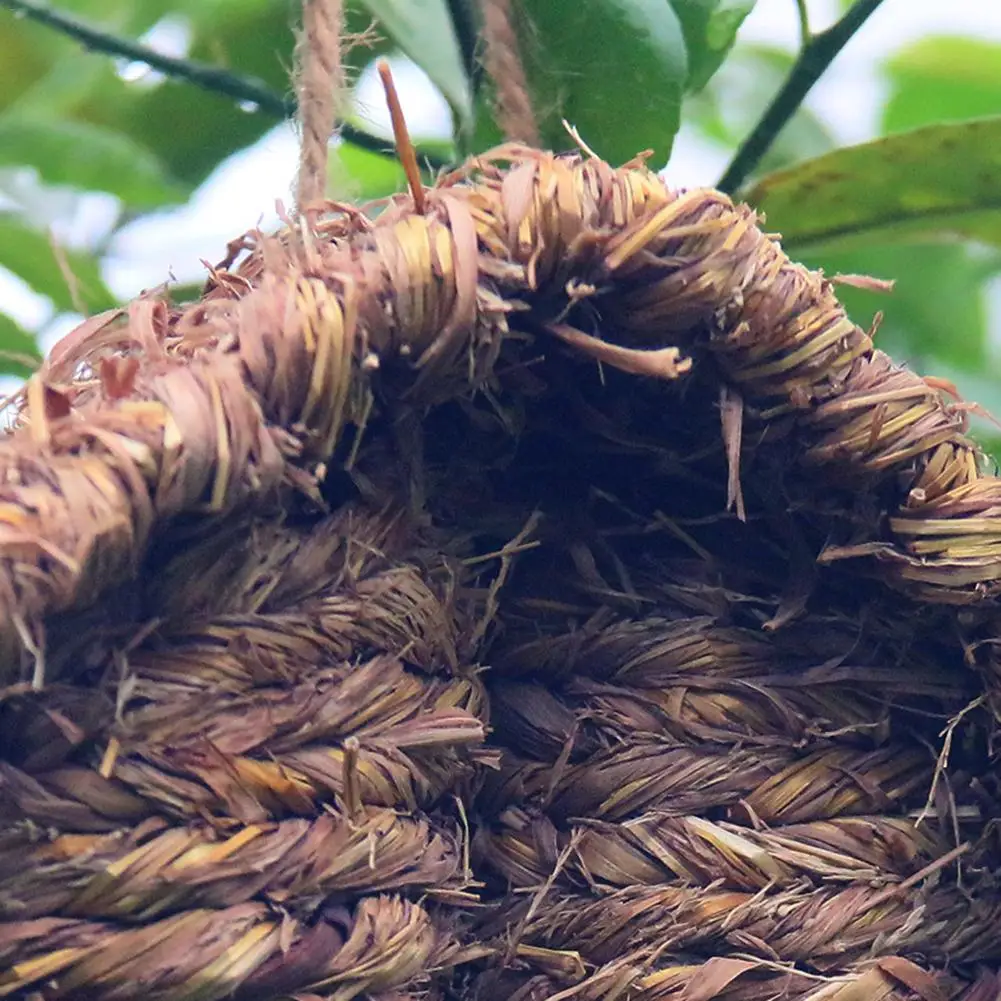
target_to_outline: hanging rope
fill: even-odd
[[[296,83],[301,129],[301,146],[296,191],[296,204],[300,212],[325,197],[328,145],[334,130],[339,103],[344,84],[340,45],[343,32],[343,13],[341,0],[305,0],[302,34],[298,44]]]
[[[508,140],[522,142],[534,146],[540,146],[540,136],[528,89],[527,80],[514,23],[511,0],[482,0],[483,34],[485,44],[484,63],[486,71],[496,90],[496,118]]]

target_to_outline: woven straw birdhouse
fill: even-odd
[[[1000,995],[999,791],[991,747],[1000,700],[1001,485],[965,434],[965,408],[885,356],[841,308],[830,281],[791,262],[749,211],[712,190],[672,191],[646,167],[507,146],[376,212],[330,203],[272,234],[235,240],[194,304],[152,294],[81,324],[30,380],[0,458],[0,997],[29,1001],[312,1001],[318,999],[517,1001],[995,1001]]]

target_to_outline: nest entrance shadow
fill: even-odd
[[[508,148],[440,181],[420,214],[401,196],[374,218],[342,205],[273,237],[235,241],[198,303],[177,307],[153,296],[85,324],[61,344],[27,391],[18,426],[0,445],[5,494],[0,514],[0,669],[0,996],[37,999],[252,999],[384,997],[654,999],[988,999],[999,992],[997,787],[991,755],[996,693],[997,487],[963,433],[963,409],[882,355],[842,311],[827,281],[791,263],[747,211],[713,191],[671,192],[648,170]]]

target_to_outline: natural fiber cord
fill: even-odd
[[[327,178],[328,145],[333,135],[339,105],[343,98],[344,82],[341,55],[341,40],[344,33],[342,2],[338,0],[304,0],[304,23],[298,49],[297,93],[300,124],[302,131],[299,169],[297,178],[296,203],[300,211],[306,211],[324,198]]]

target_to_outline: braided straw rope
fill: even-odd
[[[949,850],[945,840],[910,818],[851,816],[757,830],[728,822],[714,822],[698,816],[643,815],[616,825],[594,820],[568,835],[558,830],[549,818],[512,807],[493,830],[485,828],[477,833],[477,858],[516,887],[529,888],[544,884],[568,846],[572,846],[561,871],[561,884],[580,889],[596,882],[610,888],[649,886],[674,882],[696,886],[717,886],[748,891],[796,885],[808,880],[818,883],[840,884],[856,882],[876,887],[909,877]]]
[[[120,997],[138,990],[161,999],[310,996],[338,998],[431,988],[432,972],[450,967],[458,944],[443,905],[468,901],[470,876],[461,814],[449,809],[449,797],[484,761],[484,698],[480,682],[457,661],[468,625],[464,610],[441,584],[441,568],[399,532],[400,518],[346,508],[306,529],[263,523],[220,567],[212,544],[176,554],[153,583],[151,599],[161,616],[157,629],[122,646],[101,634],[106,672],[0,698],[0,997]],[[189,573],[200,570],[206,579],[185,588]]]
[[[594,899],[581,895],[561,895],[548,899],[545,908],[525,926],[523,940],[549,948],[574,950],[593,963],[611,962],[632,950],[646,949],[673,953],[742,952],[768,959],[806,964],[820,972],[836,972],[852,964],[896,952],[921,956],[933,964],[1001,960],[1001,951],[994,931],[1001,911],[1001,899],[968,899],[968,895],[955,887],[887,898],[883,891],[855,884],[843,889],[791,888],[781,892],[763,894],[684,887],[631,888]]]
[[[663,596],[670,572],[645,572],[622,543],[630,589],[617,592],[600,577],[615,568],[607,553],[575,562],[528,554],[505,598],[505,631],[491,649],[490,697],[493,741],[504,748],[500,772],[487,778],[477,804],[484,821],[476,835],[472,860],[495,894],[477,931],[504,959],[480,976],[479,996],[645,995],[644,983],[671,983],[682,997],[806,996],[810,975],[832,992],[856,982],[879,992],[872,965],[903,963],[904,988],[944,996],[930,971],[999,963],[994,929],[1001,909],[996,845],[988,824],[992,767],[986,758],[967,763],[974,775],[940,774],[936,739],[977,700],[976,677],[932,648],[898,646],[893,628],[875,617],[867,625],[822,606],[774,633],[736,625],[754,617],[741,607],[754,599],[729,585],[722,595],[702,595],[715,614],[691,617],[684,603],[699,604],[697,578],[680,600]],[[661,568],[658,540],[647,534],[642,555]],[[728,958],[742,988],[731,995],[731,980],[715,980]],[[781,990],[772,976],[784,970],[790,982]]]
[[[832,978],[812,976],[771,961],[718,957],[702,963],[665,963],[652,972],[626,958],[599,968],[581,983],[569,989],[558,975],[513,973],[500,977],[484,977],[478,988],[479,1001],[513,1000],[536,1001],[556,997],[578,997],[587,1001],[609,1001],[626,996],[642,1001],[678,1001],[695,997],[712,1001],[767,1001],[779,997],[793,1001],[922,1001],[929,999],[952,1001],[990,1001],[1001,987],[997,974],[984,969],[972,981],[939,972],[930,972],[909,961],[894,957]],[[564,957],[552,952],[544,958],[558,970]]]
[[[240,988],[246,997],[288,997],[306,984],[323,989],[327,998],[348,998],[367,991],[375,993],[406,985],[446,957],[448,942],[443,944],[426,911],[418,904],[391,897],[368,897],[353,908],[335,908],[321,920],[308,925],[284,919],[262,903],[249,903],[222,910],[191,910],[135,928],[80,920],[51,918],[9,925],[0,941],[0,995],[7,996],[29,984],[57,976],[59,987],[45,997],[120,996],[139,985],[149,999],[223,998]]]
[[[418,216],[400,199],[375,220],[342,206],[299,241],[262,241],[239,270],[217,272],[203,301],[180,309],[149,298],[87,321],[59,345],[43,370],[29,385],[17,430],[0,442],[0,474],[5,485],[0,517],[0,619],[7,679],[17,678],[20,649],[44,657],[43,620],[53,612],[85,606],[114,583],[136,572],[155,527],[186,512],[219,517],[301,479],[332,456],[348,427],[363,425],[371,411],[373,373],[406,362],[406,400],[419,407],[486,385],[514,330],[531,329],[611,366],[668,379],[681,378],[690,364],[683,351],[706,348],[727,380],[768,420],[791,419],[801,441],[801,464],[844,481],[892,483],[892,497],[878,536],[823,553],[822,559],[875,555],[886,580],[925,600],[969,604],[993,595],[999,586],[998,481],[979,472],[977,449],[962,434],[963,414],[917,376],[896,368],[844,314],[828,282],[788,260],[775,241],[756,228],[752,212],[709,190],[673,193],[641,166],[614,170],[594,159],[560,158],[516,148],[481,159],[429,191],[427,215]],[[617,339],[601,340],[557,321],[582,297]]]

